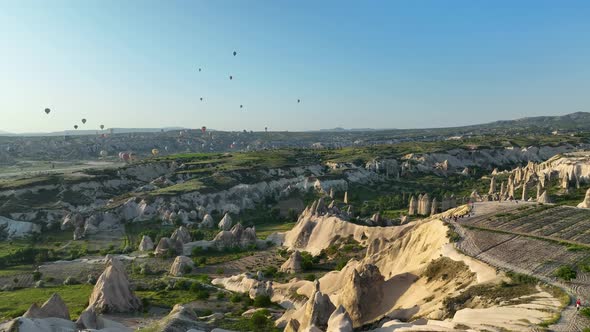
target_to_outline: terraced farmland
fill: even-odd
[[[489,203],[492,204],[504,205],[502,212],[493,214],[489,213],[477,213],[478,208],[483,207],[483,203],[476,205],[476,215],[470,218],[461,221],[461,224],[482,229],[502,231],[511,233],[544,238],[559,241],[566,241],[572,243],[584,245],[590,245],[590,209],[581,209],[565,206],[522,204],[518,205],[513,203]],[[507,208],[505,204],[509,204]]]
[[[590,242],[582,242],[583,236],[590,224],[590,211],[586,210],[550,205],[540,206],[532,204],[523,204],[491,202],[475,203],[474,213],[457,223],[455,229],[461,236],[461,240],[456,244],[459,249],[469,255],[503,270],[532,275],[546,282],[557,285],[569,291],[574,297],[582,299],[584,305],[588,305],[590,298],[590,247],[569,244],[572,242],[586,244]],[[562,314],[563,320],[550,328],[554,331],[581,331],[590,325],[590,321],[578,314],[571,304]],[[555,271],[562,266],[570,266],[577,270],[577,277],[569,282],[555,277]]]

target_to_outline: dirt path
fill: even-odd
[[[471,256],[503,270],[510,270],[515,272],[534,276],[547,283],[561,288],[570,295],[570,304],[563,311],[559,322],[549,327],[553,331],[565,332],[580,331],[589,326],[590,322],[576,311],[574,304],[576,298],[584,298],[590,288],[590,284],[588,276],[582,275],[577,279],[570,283],[564,283],[553,277],[549,277],[545,275],[536,273],[535,271],[510,263],[500,257],[489,253],[492,249],[505,243],[516,239],[521,236],[506,234],[504,239],[499,239],[497,244],[481,248],[478,243],[469,230],[462,227],[459,223],[451,222],[454,227],[456,232],[461,236],[461,240],[457,244],[457,248]],[[514,203],[502,202],[484,202],[482,203],[475,203],[471,215],[467,219],[485,216],[513,210],[519,206]]]

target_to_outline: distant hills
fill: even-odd
[[[45,133],[19,133],[17,134],[4,131],[0,131],[0,135],[5,136],[66,136],[64,135],[73,136],[77,136],[92,135],[104,133],[122,134],[125,133],[146,133],[165,132],[170,131],[181,130],[186,129],[181,127],[167,127],[163,128],[111,128],[103,130],[70,130],[53,132]]]
[[[544,132],[558,130],[585,130],[590,131],[590,112],[576,112],[574,113],[558,116],[544,116],[528,117],[512,120],[501,120],[488,123],[471,125],[458,127],[436,128],[396,129],[353,128],[349,129],[338,127],[330,129],[311,130],[306,132],[338,133],[361,132],[390,131],[401,133],[416,132],[438,132],[447,134],[454,132],[458,134],[474,131],[490,132],[505,131],[515,132],[515,131],[527,129]],[[95,130],[70,130],[46,133],[25,133],[15,134],[0,130],[0,136],[36,136],[93,135],[103,133],[113,133],[117,134],[128,133],[149,133],[173,131],[187,129],[182,127],[165,127],[163,128],[117,128],[107,129],[103,131]]]
[[[514,120],[503,120],[481,125],[476,125],[474,126],[495,127],[511,127],[530,128],[535,127],[555,129],[590,129],[590,113],[586,112],[577,112],[559,116],[547,116],[527,117]]]

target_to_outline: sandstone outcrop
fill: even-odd
[[[177,256],[171,266],[169,273],[173,276],[181,276],[190,271],[194,268],[194,263],[189,257],[185,256]]]
[[[219,223],[218,225],[219,229],[226,231],[229,231],[232,227],[232,220],[228,213],[226,213]]]
[[[22,317],[29,318],[60,318],[68,320],[70,319],[69,311],[65,303],[61,297],[56,293],[55,293],[40,307],[36,304],[31,305],[29,309],[25,313]]]
[[[590,208],[590,190],[589,188],[586,192],[585,197],[583,201],[576,206],[579,208]]]
[[[99,277],[90,297],[88,308],[91,308],[98,313],[121,313],[138,311],[141,307],[141,301],[135,295],[131,289],[127,275],[121,262],[115,258],[106,256],[106,267],[104,271]]]
[[[303,270],[302,265],[302,258],[301,253],[297,250],[295,250],[291,255],[287,261],[280,267],[280,271],[282,272],[289,273],[298,273],[302,271]]]
[[[342,305],[340,305],[332,314],[329,319],[327,328],[326,332],[353,332],[353,323],[351,318]]]
[[[150,251],[154,249],[154,244],[152,240],[149,236],[145,235],[144,235],[139,245],[138,250],[143,252],[144,251]]]

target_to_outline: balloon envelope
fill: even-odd
[[[46,109],[44,110],[46,114],[48,114],[52,111],[48,108],[44,108]]]
[[[151,155],[157,156],[159,154],[159,150],[157,149],[152,149],[151,153],[153,154]]]
[[[78,129],[78,125],[74,125],[74,129]]]
[[[82,119],[81,121],[84,125],[87,121],[86,119]]]
[[[104,125],[100,125],[101,130],[104,129]]]

